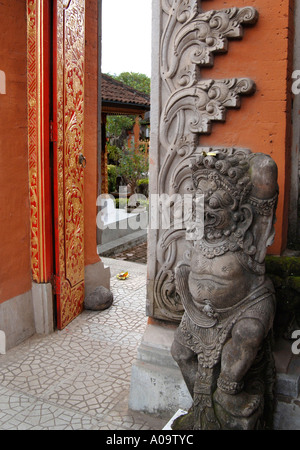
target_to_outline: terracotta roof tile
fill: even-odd
[[[150,108],[150,96],[133,88],[128,86],[121,82],[105,74],[102,74],[102,78],[101,91],[102,101],[109,102],[115,102],[127,104],[138,105],[142,105]]]

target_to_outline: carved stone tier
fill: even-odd
[[[154,55],[153,66],[151,136],[151,155],[150,192],[161,195],[189,195],[193,193],[191,174],[188,169],[197,156],[211,150],[199,147],[199,136],[212,133],[214,122],[225,122],[227,108],[241,108],[241,96],[254,94],[256,88],[254,82],[248,78],[237,78],[217,80],[202,80],[200,71],[201,67],[209,67],[213,65],[215,55],[227,52],[230,39],[242,39],[245,26],[255,24],[258,18],[257,10],[251,7],[239,8],[234,7],[218,11],[201,12],[199,0],[164,0],[161,5],[157,2],[153,8],[155,28],[154,43],[161,50]],[[150,229],[149,234],[150,248],[149,252],[148,305],[148,315],[160,319],[176,322],[180,321],[183,311],[182,303],[176,294],[174,274],[175,267],[188,249],[186,241],[186,227],[180,227],[175,223],[184,218],[183,208],[181,213],[177,202],[170,212],[171,227],[164,231],[162,223],[165,204],[159,200],[158,229]],[[161,79],[156,79],[159,72]]]

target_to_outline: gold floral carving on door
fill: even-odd
[[[82,312],[84,297],[84,165],[84,99],[85,25],[85,0],[55,0],[54,5],[54,47],[53,51],[54,71],[53,90],[54,94],[53,111],[54,199],[55,256],[56,270],[55,280],[57,305],[57,329],[62,329]]]

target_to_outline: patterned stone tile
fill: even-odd
[[[0,386],[0,429],[8,429],[13,426],[19,423],[20,419],[16,419],[21,412],[27,411],[30,407],[37,399],[30,397],[26,396],[21,393],[13,391],[7,388]]]
[[[63,383],[57,389],[53,389],[47,396],[47,402],[53,403],[62,407],[69,408],[78,412],[94,416],[98,416],[102,417],[108,408],[111,408],[118,403],[121,394],[129,391],[129,382],[114,378],[106,374],[99,374],[93,371],[85,370],[81,370]]]
[[[115,300],[112,306],[112,311],[114,311],[114,308],[119,307],[125,307],[125,308],[134,310],[134,311],[139,313],[141,316],[145,318],[146,314],[146,294],[141,294],[137,291],[134,296],[132,293],[133,292],[129,292],[123,291]]]
[[[100,327],[103,324],[117,328],[117,327],[126,329],[128,331],[133,331],[143,333],[145,329],[147,322],[147,318],[145,314],[138,314],[135,310],[127,308],[123,308],[122,305],[114,308],[112,306],[110,314],[94,316],[86,321],[89,323],[98,323]]]
[[[127,410],[132,366],[147,323],[145,310],[146,300],[146,266],[129,262],[109,260],[114,263],[111,287],[114,294],[114,302],[111,308],[102,312],[85,311],[62,331],[57,331],[48,336],[35,336],[6,354],[0,356],[0,430],[42,429],[57,430],[81,430],[88,429],[103,430],[160,429],[163,425],[159,420]],[[124,282],[117,280],[115,275],[125,269],[130,272],[130,278]]]
[[[0,385],[28,393],[29,394],[38,396],[45,394],[43,393],[60,382],[61,379],[67,378],[73,373],[73,367],[70,367],[62,361],[54,361],[35,353],[26,356],[21,360],[2,368],[0,374]]]
[[[86,430],[99,428],[99,422],[87,415],[80,414],[76,411],[69,410],[60,408],[55,405],[42,401],[38,400],[34,397],[30,397],[18,392],[14,392],[7,389],[0,388],[0,430],[42,430],[46,429],[57,430]]]
[[[77,331],[51,341],[46,345],[39,347],[38,351],[40,355],[54,362],[60,361],[61,363],[65,364],[73,370],[92,364],[97,360],[97,371],[105,371],[108,365],[103,355],[103,349],[106,345],[94,339],[86,333],[85,334],[80,330]]]
[[[136,291],[137,290],[145,287],[146,283],[146,277],[144,276],[133,275],[129,275],[129,278],[125,280],[119,280],[116,278],[111,280],[111,289],[114,293],[114,290],[118,291],[118,289],[125,290],[132,290]]]
[[[127,395],[123,395],[117,405],[111,408],[106,411],[104,419],[107,423],[114,424],[115,429],[130,430],[158,430],[162,429],[165,424],[165,420],[153,417],[150,417],[146,415],[132,411],[128,409]]]
[[[143,264],[138,264],[134,262],[128,261],[123,261],[110,258],[102,257],[101,258],[101,259],[105,265],[110,267],[112,280],[113,281],[118,273],[122,271],[129,271],[130,275],[136,275],[134,276],[140,275],[146,277],[147,271],[147,266]]]
[[[127,390],[123,390],[122,393],[118,392],[118,400],[103,408],[104,412],[100,415],[96,415],[98,410],[93,407],[97,402],[89,402],[92,406],[87,414],[79,412],[79,408],[85,409],[79,394],[70,401],[74,406],[63,407],[53,402],[42,401],[32,397],[0,387],[0,430],[126,430],[161,429],[163,424],[160,419],[150,418],[147,416],[127,410]]]
[[[115,296],[114,301],[114,306],[123,306],[134,309],[136,311],[140,311],[145,317],[146,295],[146,290],[144,287],[136,290],[123,289],[119,288],[119,293],[117,288],[113,288],[114,296]]]
[[[108,324],[101,324],[97,323],[90,323],[82,330],[82,334],[89,336],[93,339],[97,340],[100,344],[106,343],[111,344],[109,343],[130,346],[136,348],[139,344],[142,337],[142,333],[137,331],[131,331],[129,332],[121,326],[119,327],[117,326],[113,327]]]
[[[105,373],[113,377],[119,378],[125,380],[130,381],[132,365],[136,358],[137,351],[131,347],[121,346],[108,346],[103,349],[103,356],[107,362],[108,366]]]
[[[16,347],[10,350],[4,355],[0,355],[0,373],[4,367],[13,363],[16,361],[19,361],[23,359],[25,355],[29,355],[33,353],[40,347],[42,339],[41,336],[35,335],[23,343]],[[49,336],[45,340],[52,339],[52,334]]]

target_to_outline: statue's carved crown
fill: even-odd
[[[202,239],[197,244],[197,248],[209,258],[223,254],[229,251],[242,251],[249,255],[255,255],[256,249],[251,229],[254,218],[258,215],[272,216],[277,200],[277,194],[271,198],[263,199],[257,198],[255,181],[253,177],[257,173],[253,169],[253,158],[261,154],[253,154],[250,150],[230,148],[226,149],[203,151],[195,157],[190,166],[195,195],[200,194],[204,195],[204,231]]]
[[[251,179],[249,173],[250,166],[247,160],[248,152],[245,150],[240,150],[238,153],[217,151],[204,152],[196,157],[195,163],[191,165],[193,183],[196,190],[198,188],[200,180],[205,176],[209,180],[213,180],[217,182],[218,186],[228,192],[233,200],[235,200],[234,210],[247,199],[251,191],[252,187]]]
[[[194,187],[196,191],[202,178],[206,176],[208,180],[215,180],[220,188],[229,193],[231,198],[235,200],[234,209],[247,202],[259,215],[270,215],[276,206],[278,195],[278,190],[272,198],[266,199],[260,199],[251,194],[253,186],[250,170],[250,161],[255,155],[250,150],[242,149],[224,149],[218,150],[212,150],[208,152],[204,151],[196,156],[196,160],[190,165]]]

